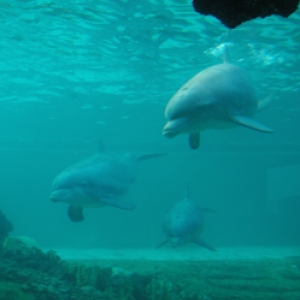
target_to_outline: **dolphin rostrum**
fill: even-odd
[[[165,154],[152,154],[137,156],[130,153],[119,155],[102,151],[95,155],[77,163],[67,168],[56,177],[53,182],[53,190],[49,198],[55,202],[64,202],[69,204],[68,214],[71,221],[76,222],[84,221],[83,208],[90,207],[112,206],[127,210],[131,210],[136,207],[132,204],[119,200],[119,197],[123,195],[128,191],[130,186],[134,183],[136,175],[138,163],[143,160],[149,159],[160,156]]]
[[[198,203],[191,199],[189,195],[188,186],[186,192],[186,197],[174,205],[172,208],[165,216],[163,224],[163,229],[167,238],[167,240],[160,244],[157,248],[162,246],[167,243],[171,243],[172,247],[176,247],[183,244],[190,243],[195,243],[203,247],[212,251],[216,251],[213,247],[208,244],[200,239],[200,235],[203,229],[204,225],[203,212],[213,210],[200,207]]]
[[[185,133],[189,134],[189,144],[192,149],[199,149],[200,141],[200,132],[209,129],[221,129],[235,125],[240,125],[255,130],[267,133],[273,132],[272,130],[253,119],[253,115],[266,105],[267,100],[259,102],[252,83],[246,72],[238,66],[226,62],[212,66],[198,73],[180,88],[167,104],[165,111],[165,116],[167,122],[163,129],[163,135],[169,138],[172,138],[179,134]]]

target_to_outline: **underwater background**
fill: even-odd
[[[14,225],[13,235],[24,235],[33,238],[42,248],[63,248],[80,249],[97,248],[118,249],[153,248],[165,240],[161,226],[165,213],[185,195],[186,182],[189,182],[191,197],[205,207],[213,209],[215,213],[206,214],[206,225],[202,238],[217,248],[245,246],[300,246],[300,133],[300,72],[299,35],[300,9],[287,19],[272,17],[250,21],[229,32],[216,18],[202,16],[196,13],[188,0],[156,1],[59,1],[55,0],[15,1],[0,1],[0,67],[1,71],[0,92],[0,209]],[[222,62],[224,43],[228,44],[231,62],[245,69],[254,81],[260,100],[272,94],[272,104],[255,118],[275,130],[275,134],[268,135],[238,127],[233,129],[203,132],[200,150],[189,150],[186,134],[170,140],[160,134],[165,123],[164,109],[171,96],[190,78],[205,68]],[[52,203],[49,198],[54,177],[69,165],[97,153],[100,138],[107,150],[113,152],[153,153],[162,152],[169,155],[139,164],[137,180],[123,199],[138,206],[132,212],[109,207],[85,210],[85,222],[77,224],[70,221],[67,215],[67,205],[63,203]]]

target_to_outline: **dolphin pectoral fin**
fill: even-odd
[[[169,242],[166,240],[164,241],[155,248],[158,249],[162,247],[163,246]]]
[[[135,209],[135,205],[134,205],[130,203],[123,202],[115,198],[109,197],[105,198],[101,198],[101,202],[107,205],[115,207],[122,209],[128,210],[132,210]]]
[[[264,125],[261,124],[257,121],[249,117],[237,115],[231,117],[232,122],[233,122],[239,125],[250,128],[251,129],[267,133],[272,133],[273,131],[273,130]]]
[[[215,251],[214,252],[217,250],[205,242],[200,239],[196,239],[198,240],[194,241],[195,243],[211,251]]]
[[[73,206],[69,206],[68,211],[68,215],[71,221],[76,222],[80,222],[84,220],[83,212],[83,208],[81,207]]]
[[[195,132],[197,133],[193,133],[189,134],[189,144],[191,149],[198,149],[200,145],[200,132]]]

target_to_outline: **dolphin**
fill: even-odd
[[[195,243],[203,247],[212,251],[217,251],[213,247],[208,244],[200,239],[200,235],[204,226],[203,211],[212,211],[211,209],[203,208],[199,206],[199,204],[189,197],[189,193],[188,186],[186,192],[186,196],[182,200],[175,204],[169,212],[165,216],[163,224],[163,229],[167,238],[166,240],[157,247],[158,248],[162,246],[167,243],[171,243],[172,247],[176,247],[183,244],[190,243]]]
[[[254,114],[259,111],[268,104],[270,97],[262,101],[258,101],[253,84],[245,71],[239,67],[225,61],[223,63],[212,66],[198,73],[181,87],[170,100],[167,104],[165,110],[165,116],[167,122],[163,129],[163,135],[169,138],[172,138],[179,134],[185,133],[189,134],[189,144],[191,149],[195,149],[199,148],[200,142],[200,132],[209,129],[223,129],[236,125],[240,125],[255,130],[267,133],[273,132],[272,130],[253,119]]]
[[[67,168],[56,177],[53,182],[53,190],[49,198],[54,202],[64,202],[69,204],[68,214],[71,221],[76,222],[80,222],[84,220],[83,212],[83,208],[90,207],[92,208],[105,206],[107,205],[127,210],[131,210],[135,208],[134,204],[127,203],[120,200],[118,198],[128,192],[130,186],[134,183],[136,175],[138,163],[141,161],[164,155],[165,154],[150,154],[138,156],[128,153],[121,155],[102,151],[94,155]]]

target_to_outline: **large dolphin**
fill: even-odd
[[[138,156],[128,153],[121,155],[102,151],[97,154],[67,168],[56,177],[53,182],[53,190],[49,198],[55,202],[64,202],[69,204],[68,214],[70,219],[74,222],[79,222],[84,220],[83,212],[83,208],[88,207],[99,207],[107,205],[127,210],[131,210],[135,208],[134,204],[127,203],[120,200],[118,198],[126,193],[135,180],[138,163],[141,161],[163,155],[164,154],[151,154]]]
[[[186,194],[185,198],[184,198],[173,206],[171,210],[166,214],[163,225],[163,229],[167,238],[167,240],[160,244],[158,248],[162,246],[167,243],[171,243],[172,247],[176,247],[179,245],[189,243],[195,243],[203,247],[212,251],[216,251],[213,247],[208,244],[200,239],[200,235],[204,226],[203,212],[212,210],[200,207],[198,203],[191,199],[189,195],[188,187],[187,186]]]
[[[209,129],[220,129],[236,125],[240,125],[255,130],[267,133],[273,132],[272,130],[253,119],[253,115],[266,105],[270,97],[265,100],[259,102],[252,83],[246,72],[238,66],[226,62],[212,66],[198,73],[180,88],[167,104],[165,111],[165,116],[167,122],[163,129],[163,135],[169,138],[172,138],[179,134],[185,133],[189,134],[189,143],[191,148],[195,149],[199,148],[200,140],[200,132]]]

